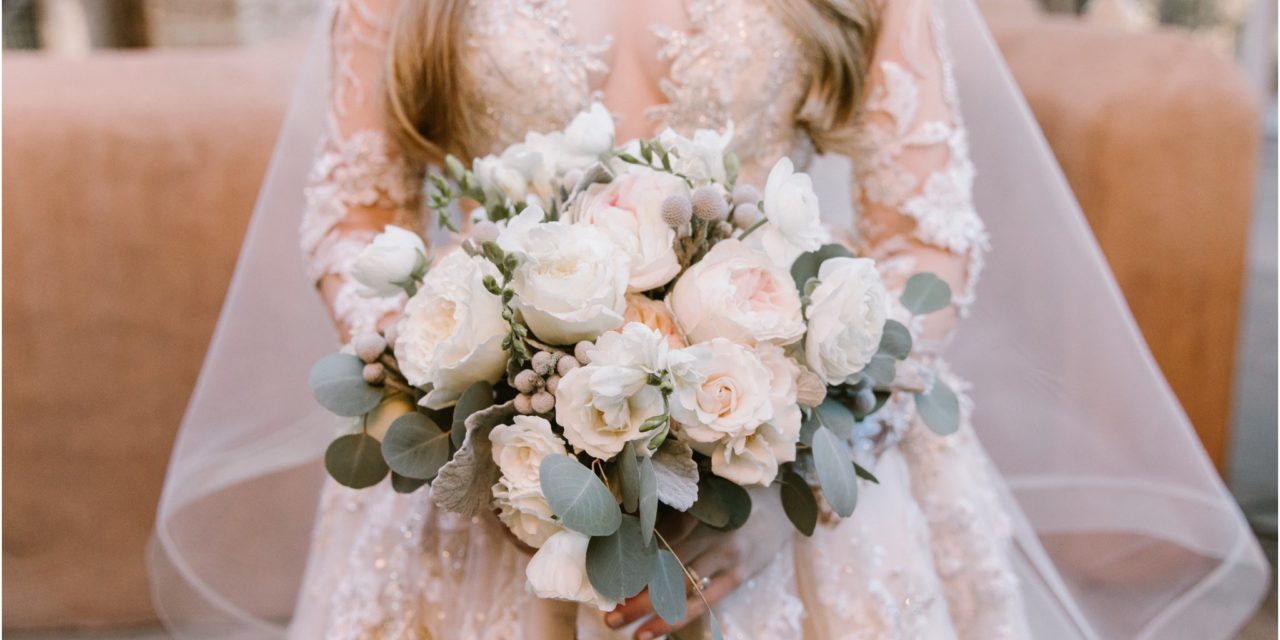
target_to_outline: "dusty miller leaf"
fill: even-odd
[[[499,480],[500,472],[492,457],[492,446],[488,437],[493,427],[510,422],[516,413],[512,401],[473,413],[465,422],[467,433],[462,445],[447,464],[442,467],[432,484],[431,497],[434,504],[449,511],[468,516],[480,515],[489,510],[492,500],[491,487]]]
[[[656,494],[659,501],[680,511],[687,511],[696,501],[698,493],[698,470],[693,458],[693,452],[689,445],[674,438],[669,438],[651,457],[656,484]]]

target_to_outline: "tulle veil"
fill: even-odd
[[[1005,497],[1016,519],[1018,568],[1036,639],[1146,638],[1200,640],[1231,637],[1259,603],[1269,581],[1269,566],[1145,345],[1071,192],[971,0],[941,0],[964,117],[976,167],[975,204],[985,219],[993,244],[971,316],[963,321],[949,354],[954,369],[973,382],[974,428],[1003,476]],[[334,348],[332,331],[295,250],[304,182],[324,118],[326,39],[318,33],[300,75],[206,360],[175,446],[159,508],[149,559],[157,611],[179,638],[283,638],[304,570],[316,501],[324,474],[319,461],[333,433],[333,421],[311,398],[304,381],[311,363]],[[827,213],[851,216],[846,160],[822,157],[811,167]]]

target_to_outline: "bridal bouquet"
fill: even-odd
[[[612,119],[598,104],[560,132],[530,135],[501,154],[477,159],[470,169],[449,157],[445,174],[428,177],[429,203],[461,245],[435,259],[415,232],[390,226],[356,260],[352,273],[373,295],[408,296],[401,318],[384,333],[355,336],[347,349],[320,360],[309,376],[316,399],[333,413],[357,419],[326,451],[325,466],[336,482],[360,489],[389,479],[395,491],[408,493],[428,485],[434,504],[468,516],[493,511],[520,541],[537,550],[527,568],[528,585],[538,596],[588,602],[606,611],[647,587],[656,612],[672,623],[685,616],[685,568],[654,528],[660,517],[681,511],[718,530],[740,528],[752,514],[748,486],[778,484],[784,511],[801,533],[811,535],[824,508],[843,518],[854,512],[859,477],[874,482],[873,475],[855,463],[848,444],[856,426],[895,396],[914,399],[931,428],[946,434],[959,423],[955,396],[940,382],[897,381],[897,365],[911,354],[912,338],[905,324],[889,318],[892,303],[873,261],[829,240],[809,178],[784,158],[773,167],[762,190],[737,182],[737,159],[726,151],[731,135],[699,130],[689,139],[673,132],[615,147]],[[950,290],[937,276],[916,274],[899,300],[909,316],[934,312],[950,303]],[[466,232],[460,232],[445,211],[465,201],[476,205]]]

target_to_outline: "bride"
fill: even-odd
[[[686,530],[674,549],[695,573],[728,638],[1227,638],[1253,607],[1268,577],[1259,552],[1147,355],[1066,189],[967,0],[672,0],[339,0],[332,13],[326,62],[327,99],[317,103],[306,78],[284,133],[209,361],[178,444],[161,508],[154,561],[158,606],[179,636],[381,639],[655,638],[671,632],[642,594],[610,613],[532,597],[524,588],[528,555],[492,516],[466,519],[433,507],[426,492],[398,495],[386,484],[362,492],[324,484],[309,546],[303,534],[318,484],[314,459],[326,430],[303,394],[262,391],[252,380],[302,381],[310,355],[324,351],[313,310],[276,256],[300,177],[298,153],[324,130],[307,185],[300,238],[310,273],[342,337],[391,323],[401,300],[363,297],[348,272],[355,255],[388,223],[427,229],[421,195],[424,169],[451,154],[467,159],[499,150],[531,131],[556,130],[597,99],[614,115],[619,140],[704,128],[730,133],[745,179],[759,184],[776,159],[790,157],[822,182],[824,221],[880,261],[890,286],[921,270],[940,274],[956,292],[950,309],[915,328],[919,357],[961,390],[973,379],[973,398],[961,393],[962,430],[944,439],[933,434],[907,409],[880,411],[883,447],[854,517],[822,524],[811,538],[797,537],[773,500],[761,500],[747,527],[731,533]],[[709,635],[695,596],[677,638]],[[990,247],[991,303],[974,300]],[[949,365],[940,356],[957,328],[966,332]],[[976,135],[972,159],[961,104]],[[289,336],[260,337],[264,326]]]

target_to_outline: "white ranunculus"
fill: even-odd
[[[598,593],[590,583],[586,570],[586,554],[590,537],[568,530],[564,530],[550,537],[529,561],[526,567],[527,586],[531,592],[539,598],[565,600],[593,605],[601,611],[611,611],[620,603],[608,599]]]
[[[873,260],[865,258],[841,258],[828,258],[819,268],[819,283],[810,297],[808,332],[805,344],[805,359],[810,369],[830,385],[839,384],[865,367],[878,350],[889,308],[889,297]]]
[[[696,129],[692,138],[686,138],[668,127],[658,135],[658,141],[667,149],[671,151],[673,170],[692,179],[696,182],[714,182],[727,185],[728,179],[725,163],[725,155],[734,134],[734,127],[731,121],[722,134],[710,129]]]
[[[764,213],[768,221],[764,226],[748,237],[748,241],[764,250],[778,266],[789,269],[796,258],[803,253],[816,250],[829,239],[829,233],[821,223],[819,203],[809,175],[795,172],[792,161],[784,156],[773,167],[767,179],[763,201]]]
[[[789,272],[773,263],[766,254],[737,240],[723,240],[715,245],[700,261],[691,267],[678,279],[669,299],[670,305],[681,328],[692,342],[701,342],[720,337],[743,343],[771,342],[787,345],[798,340],[805,332],[799,294]]]
[[[352,277],[367,288],[369,294],[384,297],[399,295],[405,291],[405,285],[427,266],[426,246],[422,238],[411,230],[388,224],[383,233],[379,234],[357,256],[350,270]]]
[[[562,150],[557,162],[557,167],[560,172],[567,172],[576,169],[584,169],[599,161],[602,155],[613,148],[615,133],[613,117],[601,103],[593,102],[588,109],[578,114],[564,130]]]
[[[530,329],[542,341],[557,345],[571,345],[583,340],[593,340],[602,333],[621,327],[626,309],[626,295],[630,261],[604,233],[592,227],[561,222],[537,223],[546,216],[539,207],[529,206],[503,230],[498,242],[503,249],[518,256],[519,260],[511,285],[516,294],[517,305]]]
[[[673,371],[674,390],[670,399],[671,415],[681,426],[685,435],[694,443],[709,444],[745,438],[755,432],[760,424],[774,418],[774,407],[770,397],[773,374],[751,349],[723,338],[717,338],[680,350],[683,356],[691,356],[693,361],[688,367],[694,375],[677,374]]]
[[[570,213],[570,220],[576,224],[590,225],[600,230],[612,240],[618,249],[630,258],[629,290],[633,292],[648,291],[665,285],[680,272],[681,266],[673,247],[676,231],[663,220],[662,203],[668,196],[688,193],[687,185],[682,179],[667,173],[634,168],[606,184],[594,184],[576,198]]]
[[[395,345],[395,354],[399,365],[409,383],[415,386],[431,385],[431,390],[422,403],[431,408],[443,408],[452,405],[467,387],[478,381],[495,382],[504,375],[508,356],[501,343],[509,328],[501,316],[502,302],[484,288],[483,280],[486,275],[497,276],[497,270],[484,259],[456,251],[447,255],[428,272],[420,289],[408,302],[397,326],[398,336]]]
[[[556,422],[563,427],[565,439],[578,451],[584,451],[596,458],[607,460],[618,454],[627,442],[646,439],[652,434],[640,432],[640,427],[648,419],[664,412],[662,393],[655,387],[647,384],[647,376],[639,368],[626,366],[589,364],[572,370],[560,380],[556,389]]]
[[[522,542],[537,549],[552,535],[562,530],[541,491],[540,478],[540,464],[547,455],[566,453],[564,442],[552,432],[550,423],[537,416],[515,416],[512,424],[495,426],[490,434],[493,459],[501,472],[501,477],[492,489],[500,519]]]

